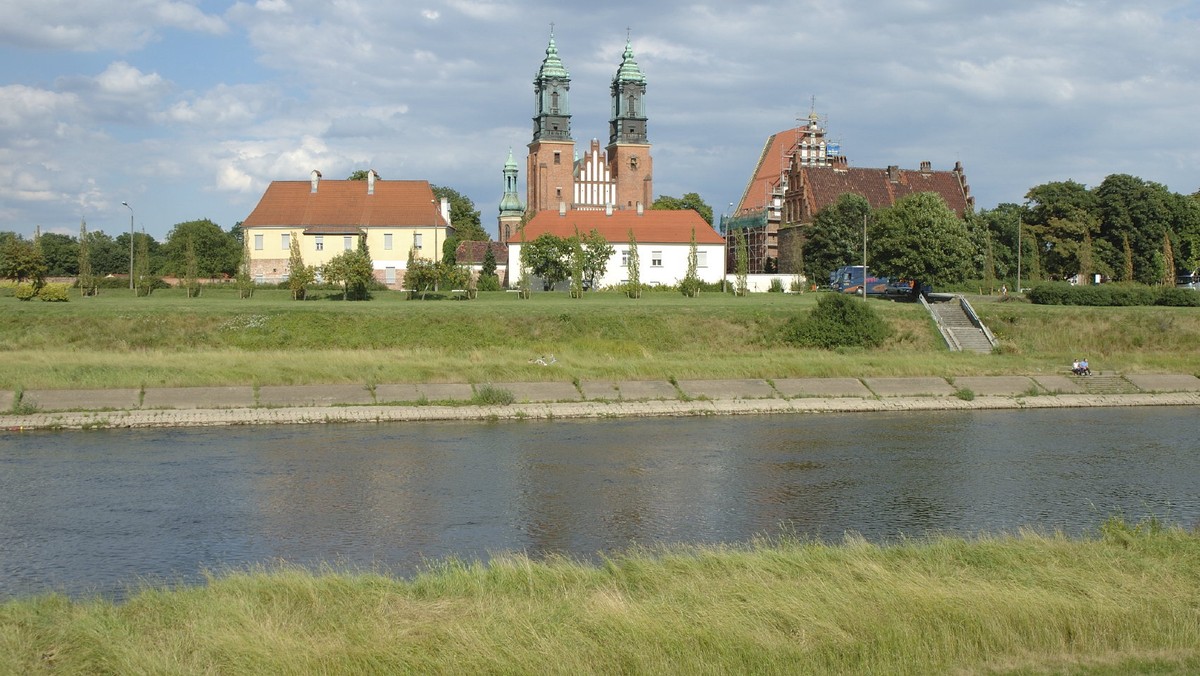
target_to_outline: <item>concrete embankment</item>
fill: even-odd
[[[0,428],[8,432],[30,430],[455,420],[482,420],[896,411],[1019,409],[1067,407],[1200,406],[1200,377],[1174,374],[1132,375],[1100,374],[1086,379],[1059,375],[1023,376],[872,378],[823,378],[666,381],[618,381],[490,383],[491,390],[512,394],[512,404],[496,405],[480,404],[483,385],[457,384],[429,384],[230,387],[156,388],[117,390],[50,390],[0,393]]]

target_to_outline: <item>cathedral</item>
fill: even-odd
[[[544,211],[643,211],[653,201],[652,168],[645,105],[646,79],[636,61],[628,38],[618,69],[611,83],[611,113],[608,145],[602,149],[598,139],[592,139],[587,151],[578,157],[570,126],[571,116],[569,101],[570,76],[561,59],[552,33],[541,65],[534,78],[535,106],[532,137],[526,164],[528,211],[534,214]],[[525,211],[516,192],[517,166],[510,153],[504,168],[505,191],[500,204],[499,237],[502,244],[510,241]]]

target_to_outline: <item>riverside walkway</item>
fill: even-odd
[[[408,421],[585,418],[743,414],[1168,405],[1200,405],[1200,377],[1182,374],[1108,374],[1082,377],[1064,375],[936,377],[815,378],[653,381],[552,381],[473,384],[410,384],[211,387],[75,390],[0,391],[0,431],[9,433],[31,430]],[[511,395],[512,403],[494,404],[496,394]]]

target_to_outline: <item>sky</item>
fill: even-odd
[[[628,38],[647,80],[646,102],[656,196],[696,192],[720,214],[739,200],[769,135],[795,126],[814,109],[853,166],[917,168],[925,159],[944,171],[961,162],[979,209],[1022,200],[1031,186],[1071,179],[1093,187],[1111,173],[1129,173],[1187,195],[1200,189],[1200,1],[958,0],[693,2],[609,0],[587,3],[504,0],[119,0],[0,2],[0,231],[78,233],[80,221],[115,236],[134,226],[162,240],[176,223],[207,218],[227,229],[248,216],[271,180],[306,180],[314,168],[328,180],[373,167],[383,179],[422,179],[459,190],[474,201],[493,237],[508,149],[523,169],[534,111],[533,82],[551,31],[571,79],[572,134],[581,152],[593,137],[607,143],[610,85]]]

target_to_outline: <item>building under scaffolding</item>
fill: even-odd
[[[778,225],[777,217],[772,223],[767,208],[757,211],[729,216],[723,216],[721,220],[721,230],[726,238],[726,270],[735,271],[737,266],[738,231],[744,236],[747,250],[748,274],[772,273],[776,271],[770,245],[773,235],[772,224],[777,231]]]

